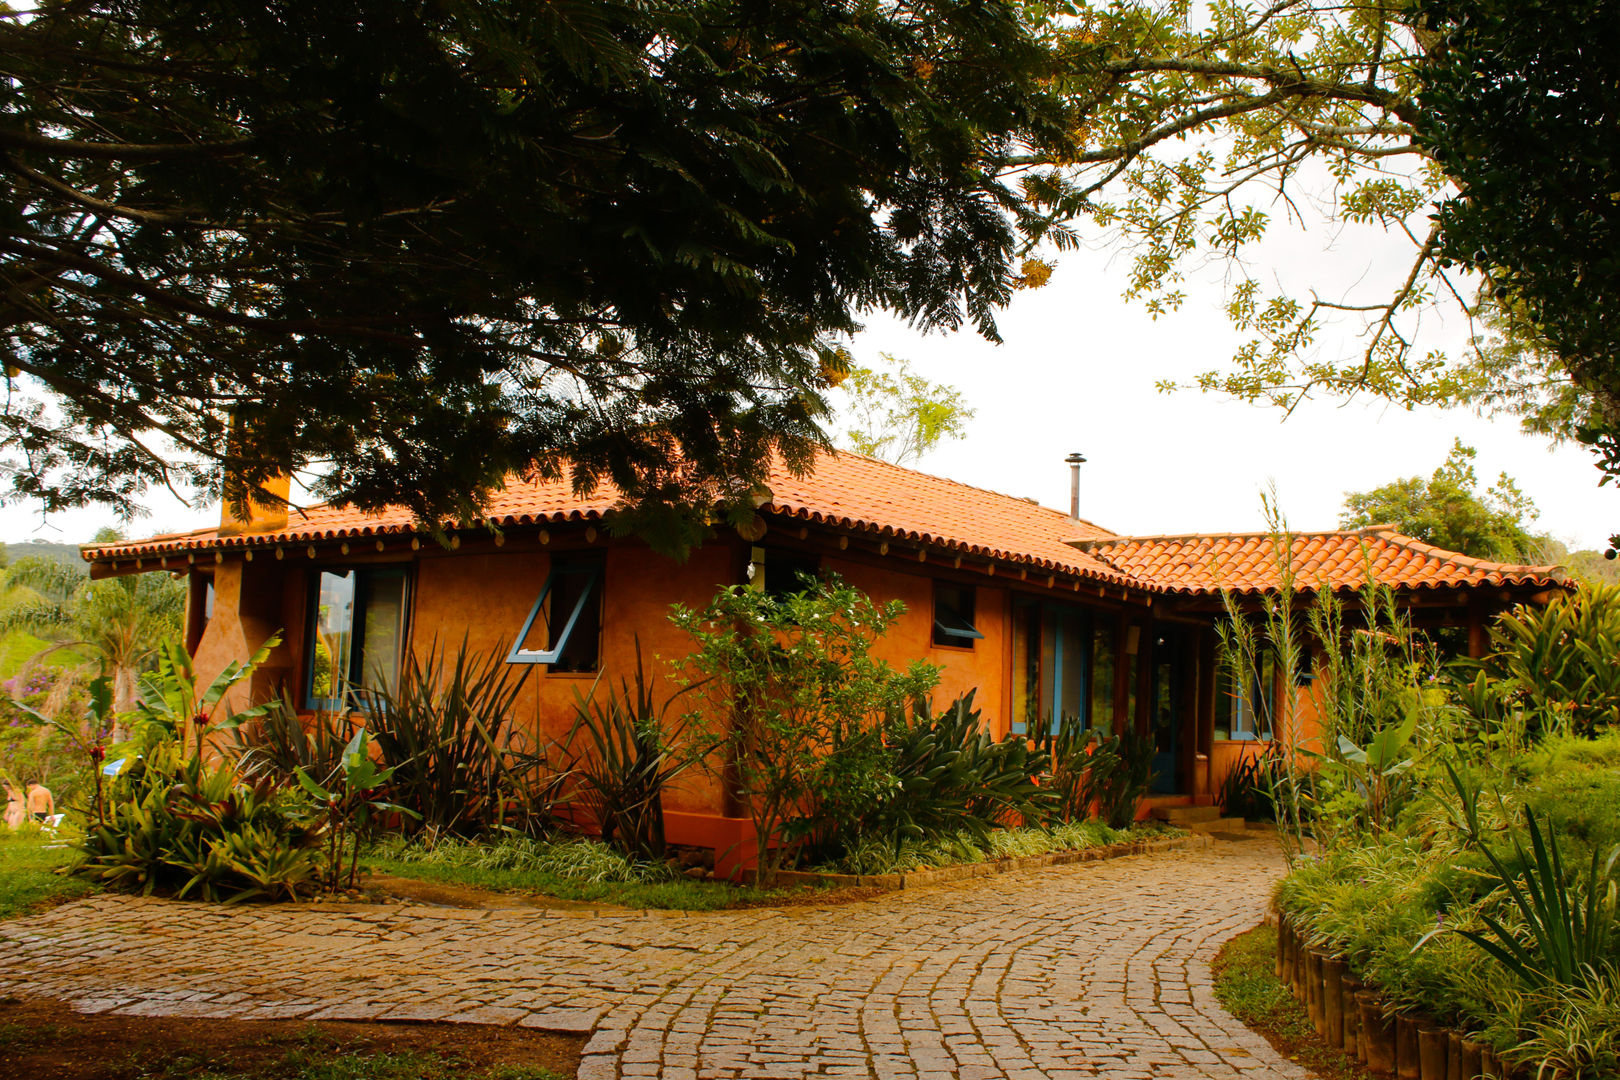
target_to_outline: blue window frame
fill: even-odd
[[[589,672],[597,670],[601,624],[601,591],[602,565],[600,560],[560,560],[555,563],[510,650],[505,662],[513,664],[543,664],[558,672]],[[538,623],[543,647],[528,647],[528,642]]]
[[[1039,737],[1057,731],[1063,717],[1074,717],[1087,727],[1091,725],[1090,665],[1093,630],[1091,612],[1076,606],[1015,595],[1012,607],[1013,629],[1013,705],[1010,728],[1013,733]]]

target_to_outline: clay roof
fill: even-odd
[[[778,463],[771,471],[759,513],[780,529],[784,518],[870,534],[875,537],[1151,592],[1197,594],[1229,589],[1250,593],[1276,588],[1279,578],[1269,533],[1126,537],[1029,500],[970,486],[854,453],[820,453],[813,474],[797,478]],[[1380,581],[1402,588],[1472,585],[1552,585],[1564,581],[1559,567],[1498,564],[1450,552],[1405,537],[1384,525],[1356,531],[1294,535],[1292,553],[1298,588],[1354,588],[1363,583],[1368,563]],[[376,514],[319,505],[295,511],[285,530],[221,537],[217,528],[82,548],[84,559],[94,562],[158,557],[194,551],[326,542],[417,532],[412,515],[401,507]],[[620,494],[607,484],[588,496],[575,495],[568,481],[512,481],[492,497],[485,521],[502,528],[600,520],[614,512]],[[463,522],[455,527],[476,528],[485,522]]]
[[[1560,567],[1497,563],[1456,553],[1402,535],[1387,524],[1356,530],[1290,535],[1289,558],[1298,590],[1357,589],[1366,583],[1368,571],[1382,584],[1404,589],[1491,585],[1560,585],[1567,578]],[[1267,533],[1121,537],[1077,540],[1075,544],[1127,574],[1153,582],[1169,592],[1192,594],[1228,590],[1250,594],[1277,589],[1281,583],[1281,569],[1273,536]]]
[[[853,453],[820,453],[813,474],[797,478],[778,463],[768,478],[769,498],[758,509],[767,518],[788,518],[830,525],[969,555],[1123,585],[1142,585],[1103,561],[1070,545],[1069,540],[1113,536],[1109,531],[1025,499],[980,489]],[[206,549],[256,547],[353,539],[416,532],[416,523],[403,507],[376,514],[319,505],[292,512],[290,524],[280,531],[221,537],[217,528],[83,548],[84,558],[94,562],[157,557]],[[568,481],[513,481],[492,497],[486,521],[502,528],[572,521],[595,521],[613,512],[620,494],[608,484],[586,497],[574,494]],[[460,527],[476,527],[480,522],[464,522]]]

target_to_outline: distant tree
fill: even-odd
[[[7,570],[6,584],[22,593],[0,616],[0,633],[21,630],[52,642],[52,649],[72,648],[89,652],[98,666],[104,667],[113,682],[115,710],[123,713],[134,706],[137,678],[163,641],[180,633],[185,593],[184,585],[164,573],[148,573],[91,581],[83,569],[48,558],[24,558]],[[104,530],[95,537],[98,542],[111,542],[122,538],[116,531]]]
[[[1419,476],[1400,479],[1367,492],[1348,492],[1340,527],[1358,528],[1386,523],[1412,538],[1475,557],[1511,562],[1527,557],[1539,547],[1539,538],[1530,533],[1527,526],[1539,515],[1533,503],[1504,472],[1494,485],[1481,494],[1472,462],[1477,452],[1457,439],[1445,462],[1426,480]]]
[[[844,432],[850,449],[899,464],[915,462],[947,438],[961,438],[975,413],[955,387],[930,381],[912,372],[909,362],[886,354],[879,354],[889,370],[854,366],[839,387],[849,396],[848,417],[851,426]]]
[[[426,521],[475,517],[508,473],[613,482],[626,497],[625,523],[643,525],[673,548],[692,542],[716,500],[742,514],[774,455],[807,469],[823,436],[828,371],[863,310],[886,309],[928,330],[970,326],[995,339],[994,312],[1018,285],[1022,241],[1049,229],[1032,211],[1015,155],[1064,158],[1074,127],[1056,90],[1057,62],[1014,3],[959,0],[883,4],[814,0],[358,0],[306,5],[232,0],[82,0],[0,8],[0,342],[10,394],[0,416],[0,463],[16,493],[55,508],[100,501],[129,511],[146,485],[191,481],[238,504],[272,475],[299,470],[317,496],[365,508],[404,504]]]

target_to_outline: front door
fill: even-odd
[[[1151,693],[1150,732],[1154,745],[1152,793],[1169,794],[1180,790],[1178,772],[1184,663],[1187,652],[1187,631],[1178,629],[1160,628],[1155,638],[1152,656],[1153,667]]]

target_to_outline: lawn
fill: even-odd
[[[69,837],[54,837],[32,829],[16,832],[0,829],[0,919],[33,913],[97,891],[96,886],[84,880],[59,874],[58,869],[72,862],[76,854]]]
[[[489,892],[544,896],[568,902],[597,902],[630,908],[705,911],[814,898],[824,895],[825,890],[803,888],[762,888],[710,880],[698,881],[681,877],[670,880],[638,881],[590,881],[541,869],[525,868],[500,868],[400,859],[384,849],[361,861],[375,875],[408,879]]]

